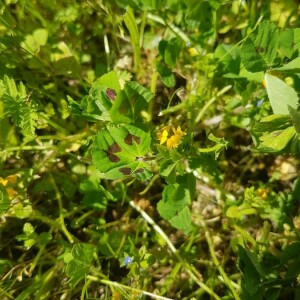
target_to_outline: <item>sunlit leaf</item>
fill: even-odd
[[[275,25],[267,21],[265,21],[259,25],[257,30],[250,34],[243,44],[241,48],[241,55],[242,61],[246,69],[251,72],[257,72],[266,70],[268,66],[271,66],[275,58],[277,52],[278,44],[278,30]]]
[[[274,114],[289,114],[288,105],[295,109],[297,108],[298,100],[298,96],[296,92],[292,87],[288,85],[282,80],[277,77],[270,74],[266,72],[265,77],[266,86],[268,95],[271,105]]]

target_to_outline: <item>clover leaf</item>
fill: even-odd
[[[151,173],[150,166],[144,160],[145,155],[150,152],[151,138],[150,134],[146,127],[142,124],[123,124],[119,125],[108,125],[103,129],[99,131],[95,138],[92,153],[92,161],[96,168],[102,173],[104,179],[121,179],[130,176],[136,177],[141,180],[146,180],[150,178],[152,174]]]

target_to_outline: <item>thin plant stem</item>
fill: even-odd
[[[159,75],[157,71],[155,70],[152,75],[150,91],[155,95],[156,91],[158,76]],[[151,121],[153,116],[153,111],[154,97],[150,100],[148,108],[149,121]]]
[[[164,232],[155,222],[150,216],[131,200],[129,203],[131,207],[132,207],[139,212],[142,216],[149,224],[153,226],[154,230],[161,236],[168,246],[171,251],[182,265],[185,267],[186,271],[195,282],[204,290],[215,299],[217,300],[221,300],[221,298],[216,294],[203,282],[202,281],[202,277],[200,273],[180,256],[177,250],[169,238]]]
[[[38,262],[44,251],[46,247],[46,244],[42,244],[44,245],[41,245],[39,250],[32,263],[29,270],[29,274],[32,274]],[[54,228],[51,228],[49,232],[51,236],[53,229]]]
[[[88,275],[87,278],[89,280],[99,282],[103,284],[115,287],[119,289],[121,289],[131,291],[137,294],[148,296],[154,299],[167,300],[174,300],[174,299],[161,296],[145,291],[128,286],[121,284],[120,283],[104,279],[99,279],[99,278],[94,276]]]
[[[195,120],[195,124],[196,124],[200,121],[207,110],[217,99],[219,97],[224,94],[233,87],[230,85],[229,85],[225,87],[220,91],[206,103],[197,116]]]
[[[63,207],[61,195],[54,179],[52,173],[50,173],[52,183],[56,194],[56,198],[58,202],[59,210],[59,222],[61,231],[62,231],[70,243],[74,243],[74,241],[73,237],[69,231],[67,229],[64,220]]]
[[[145,195],[153,185],[154,183],[160,176],[161,175],[157,174],[153,176],[150,182],[143,191],[138,194],[140,195]]]
[[[205,236],[209,249],[210,254],[212,258],[213,262],[218,270],[224,281],[224,282],[228,288],[231,292],[235,300],[239,300],[240,298],[235,289],[231,281],[225,272],[220,263],[215,253],[215,252],[212,239],[208,230],[205,225]]]

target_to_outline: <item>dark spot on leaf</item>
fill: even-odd
[[[131,173],[131,169],[127,167],[123,167],[118,170],[124,175],[130,175]]]
[[[110,161],[113,162],[119,162],[120,160],[120,158],[118,156],[111,153],[107,153],[107,155]]]
[[[106,95],[113,101],[115,100],[117,95],[115,90],[110,88],[107,88],[106,91]]]
[[[124,142],[128,145],[133,145],[133,141],[134,141],[138,144],[140,144],[141,140],[140,142],[140,137],[137,136],[129,133],[124,140]]]
[[[259,53],[261,53],[265,52],[265,49],[262,47],[256,47],[256,51]]]
[[[137,174],[145,172],[144,171],[144,169],[143,168],[139,168],[133,172],[135,173],[133,174]]]
[[[115,142],[108,148],[107,153],[107,155],[110,161],[112,162],[116,162],[120,161],[120,158],[116,155],[115,154],[115,153],[120,152],[122,151],[121,147]]]

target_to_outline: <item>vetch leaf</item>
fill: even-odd
[[[275,25],[267,21],[260,24],[255,32],[251,33],[247,39],[246,39],[241,48],[241,58],[244,65],[247,70],[251,72],[257,72],[266,70],[268,66],[271,66],[274,60],[277,53],[278,43],[278,31]]]
[[[149,131],[142,124],[128,125],[109,125],[97,134],[94,141],[94,146],[92,150],[92,159],[95,166],[102,174],[106,179],[119,179],[124,178],[127,176],[133,176],[143,180],[148,180],[151,176],[150,166],[143,160],[143,157],[150,152],[151,137]]]
[[[219,155],[224,148],[226,149],[227,145],[228,142],[223,138],[218,138],[216,137],[212,134],[211,133],[208,137],[208,139],[216,143],[214,146],[207,148],[198,148],[198,151],[201,153],[207,153],[214,152],[215,154],[215,159],[217,159]]]
[[[286,115],[279,115],[275,114],[273,115],[267,116],[261,119],[259,123],[258,123],[253,127],[253,131],[256,133],[262,133],[269,132],[277,130],[281,130],[291,126],[292,124],[290,117]]]
[[[279,48],[282,53],[287,57],[290,59],[294,56],[298,54],[299,56],[300,46],[300,28],[289,28],[279,33]]]
[[[298,101],[298,97],[296,91],[279,78],[268,73],[265,74],[265,79],[267,91],[271,106],[274,114],[280,114],[287,115],[289,114],[288,105],[295,109],[297,108]]]

